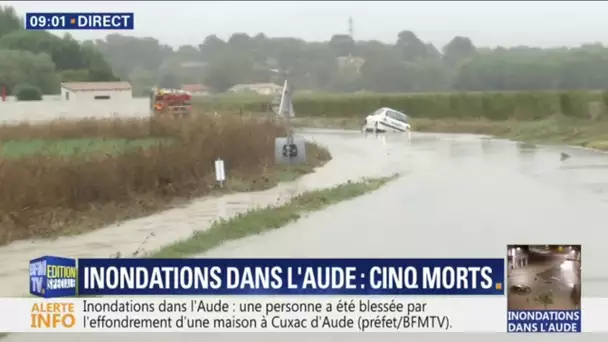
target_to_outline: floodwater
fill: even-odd
[[[608,155],[588,150],[564,147],[532,147],[510,142],[468,135],[414,134],[411,141],[396,136],[378,137],[352,132],[330,131],[308,131],[302,134],[329,146],[336,159],[316,174],[305,177],[301,182],[268,191],[277,198],[279,193],[332,185],[342,180],[401,172],[401,177],[378,191],[334,206],[324,211],[313,213],[294,224],[279,230],[227,243],[203,255],[211,257],[505,257],[507,244],[582,244],[583,275],[583,297],[603,297],[608,295],[608,270],[605,266],[606,217],[608,213]],[[103,341],[110,338],[114,341],[216,341],[402,341],[405,336],[393,334],[187,334],[71,334],[65,335],[49,334],[44,337],[46,341]],[[194,205],[146,219],[151,230],[164,231],[163,240],[183,235],[190,229],[200,229],[204,224],[202,205]],[[66,255],[77,250],[57,248],[49,250],[52,242],[0,248],[0,259],[23,260],[24,266],[28,259],[41,251]],[[122,232],[121,239],[128,240],[135,223],[129,222],[106,231]],[[479,335],[461,335],[468,340],[509,339],[514,335],[487,336]],[[7,337],[5,342],[32,341],[38,338],[34,335],[14,334]],[[416,341],[454,339],[453,335],[434,335],[418,334]],[[78,237],[81,243],[86,240],[105,243],[103,230],[94,238]],[[580,340],[583,336],[551,336],[556,340]],[[232,197],[260,201],[261,196],[240,194]],[[26,287],[27,275],[23,274],[19,279],[21,289]],[[539,340],[532,336],[518,335],[517,340]],[[572,157],[561,162],[560,152],[567,152]],[[199,217],[180,217],[199,210]],[[8,290],[1,279],[2,292]],[[111,244],[121,243],[117,237]],[[590,341],[594,336],[585,335]]]
[[[410,144],[389,137],[385,147],[390,159],[401,165],[404,175],[389,185],[369,195],[331,207],[283,229],[225,244],[205,255],[216,257],[369,257],[506,257],[506,244],[582,244],[583,292],[584,297],[608,296],[608,270],[605,266],[608,219],[608,154],[575,148],[529,147],[512,142],[462,135],[416,134]],[[560,152],[567,152],[572,157],[560,162]],[[362,143],[375,144],[370,139],[358,138]]]

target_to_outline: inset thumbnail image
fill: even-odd
[[[571,244],[563,245],[507,245],[507,292],[508,310],[579,310],[581,299],[581,245]]]

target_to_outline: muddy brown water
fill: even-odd
[[[374,193],[333,206],[326,210],[312,214],[296,223],[275,231],[224,244],[203,256],[227,257],[505,257],[507,243],[527,244],[579,243],[583,245],[583,297],[603,297],[608,295],[608,270],[605,266],[606,217],[608,213],[608,155],[583,149],[564,147],[533,147],[471,135],[414,134],[411,142],[395,136],[379,137],[352,132],[309,129],[302,134],[329,147],[335,159],[315,174],[306,176],[299,181],[260,193],[231,195],[216,199],[202,199],[188,206],[104,229],[85,235],[52,241],[20,242],[0,248],[0,295],[20,295],[27,286],[27,261],[41,253],[71,256],[108,256],[120,250],[127,254],[137,248],[145,237],[155,232],[146,247],[150,249],[187,236],[194,230],[203,229],[219,216],[234,214],[256,205],[277,203],[305,190],[329,186],[364,176],[379,176],[401,171],[399,179]],[[182,334],[48,334],[46,340],[68,341],[127,340],[156,341],[181,340],[240,341],[402,341],[405,336],[390,334],[202,334]],[[11,334],[4,341],[33,341],[41,335]],[[418,334],[416,340],[435,340],[455,337]],[[468,335],[466,340],[487,339],[488,335]],[[538,341],[538,337],[518,335],[517,339]],[[551,336],[557,340],[572,340],[576,336]],[[560,152],[570,153],[571,158],[561,162]],[[515,335],[501,335],[505,340]]]

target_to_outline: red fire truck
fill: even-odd
[[[157,89],[152,92],[150,104],[151,106],[152,115],[156,116],[163,115],[171,115],[175,117],[186,117],[190,116],[192,109],[191,103],[192,97],[191,93],[178,89]]]

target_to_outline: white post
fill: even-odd
[[[215,162],[215,168],[216,182],[217,180],[220,184],[220,188],[224,186],[225,179],[225,170],[224,161],[221,159],[217,159]]]
[[[279,107],[279,112],[282,117],[285,110],[287,113],[286,122],[287,134],[287,144],[290,148],[294,143],[293,129],[291,123],[292,110],[291,91],[287,79],[286,79],[283,86],[281,99]],[[290,165],[293,159],[290,154],[289,159]]]

